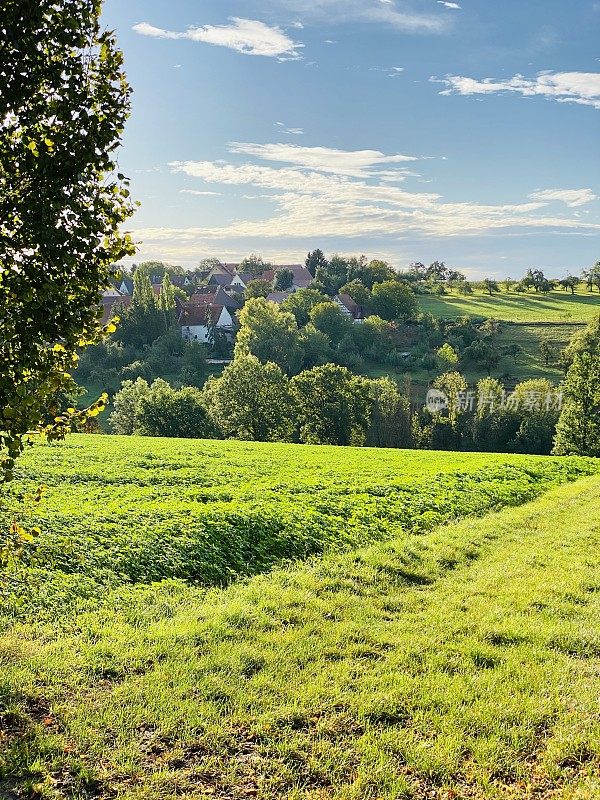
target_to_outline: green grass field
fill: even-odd
[[[449,318],[466,315],[473,317],[490,318],[515,322],[570,322],[577,323],[588,322],[600,312],[600,293],[588,293],[581,287],[575,295],[556,290],[544,295],[537,295],[533,293],[502,292],[492,295],[479,291],[474,291],[472,295],[464,297],[457,294],[450,294],[441,297],[429,296],[418,296],[418,302],[422,311],[429,312],[438,317]]]
[[[279,562],[351,548],[408,532],[421,532],[449,520],[528,500],[554,483],[584,475],[594,468],[586,459],[560,459],[484,454],[446,453],[230,442],[159,440],[145,437],[73,436],[66,444],[34,447],[19,467],[22,480],[13,486],[14,492],[46,484],[49,490],[39,510],[22,521],[26,527],[38,526],[43,532],[31,550],[28,577],[37,584],[33,601],[41,613],[73,598],[95,596],[100,587],[178,578],[204,585],[223,585],[238,577],[268,570]]]
[[[49,491],[35,519],[43,531],[2,605],[0,643],[0,797],[4,800],[148,800],[216,798],[220,800],[396,800],[400,798],[583,798],[600,796],[600,727],[597,704],[600,663],[600,464],[594,460],[241,443],[76,436],[63,445],[34,447],[19,466],[18,489],[46,482]]]

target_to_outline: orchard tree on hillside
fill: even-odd
[[[596,286],[600,292],[600,261],[598,261],[589,269],[583,271],[583,277],[586,282],[587,287],[589,291],[593,292]]]
[[[553,343],[546,339],[543,339],[540,343],[539,347],[540,353],[543,359],[545,366],[548,366],[556,360],[558,356],[558,352],[556,348]]]
[[[101,331],[96,310],[100,290],[107,284],[112,264],[135,251],[131,238],[119,229],[133,211],[125,177],[115,173],[115,156],[129,111],[129,89],[122,67],[122,57],[112,34],[99,28],[100,3],[87,0],[3,0],[0,12],[0,239],[0,319],[3,323],[0,344],[0,477],[9,478],[28,432],[39,430],[48,411],[52,420],[44,432],[51,438],[63,437],[74,415],[60,413],[55,400],[70,383],[69,373],[76,363],[76,351],[84,343],[99,340]]]
[[[371,312],[385,320],[390,321],[413,317],[417,313],[418,307],[414,293],[407,284],[396,281],[388,281],[377,284],[373,287],[370,304]]]
[[[516,366],[518,356],[523,352],[522,346],[515,342],[508,344],[503,350],[503,353],[513,359],[513,362]]]
[[[498,284],[495,280],[487,278],[483,280],[483,286],[490,296],[492,296],[495,291],[496,293],[500,291]]]
[[[576,289],[579,284],[579,279],[575,276],[569,275],[562,279],[558,283],[567,293],[570,289],[572,295],[574,295]]]

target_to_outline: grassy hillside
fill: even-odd
[[[474,291],[472,295],[465,297],[454,294],[438,297],[421,295],[418,299],[421,310],[431,313],[435,316],[449,318],[465,315],[517,322],[589,322],[600,310],[600,294],[588,293],[581,289],[575,295],[555,290],[546,295],[537,295],[533,293],[522,294],[514,292],[507,293],[503,291],[490,297],[486,292]]]
[[[532,504],[466,520],[418,537],[400,538],[280,570],[222,590],[203,591],[172,580],[153,586],[121,587],[98,598],[90,610],[51,622],[31,619],[0,636],[0,796],[75,800],[75,798],[156,800],[183,796],[186,800],[398,800],[398,798],[558,798],[600,797],[600,724],[597,715],[598,671],[600,670],[600,480],[596,477],[558,488]],[[297,488],[350,479],[352,462],[324,450],[318,462],[308,448],[305,462],[300,455]],[[83,483],[95,481],[101,465],[83,459]],[[75,449],[58,451],[52,468],[57,475]],[[374,478],[379,454],[366,453],[366,475]],[[257,491],[273,468],[261,460],[257,471]],[[388,460],[387,481],[406,481],[408,458],[396,479]],[[455,455],[441,467],[447,476]],[[236,453],[237,471],[247,458]],[[310,480],[307,469],[323,468]],[[42,450],[33,457],[40,469]]]
[[[497,346],[500,351],[513,344],[517,344],[522,350],[515,358],[507,355],[502,357],[497,367],[492,373],[494,377],[507,376],[503,379],[509,387],[517,382],[533,378],[546,378],[557,385],[564,377],[564,372],[559,363],[545,364],[540,348],[543,341],[549,342],[558,353],[567,346],[573,336],[584,328],[583,324],[565,323],[515,323],[503,322],[497,338]],[[409,374],[419,400],[423,402],[432,374],[424,370],[414,369]],[[402,385],[406,378],[406,373],[386,367],[376,366],[367,371],[370,377],[390,375]],[[487,371],[472,364],[468,364],[460,369],[471,385],[475,385],[479,380],[487,376]]]
[[[45,483],[49,490],[37,513],[22,520],[26,527],[38,526],[43,532],[32,547],[27,577],[36,589],[23,591],[43,614],[78,597],[94,597],[100,587],[177,578],[204,585],[224,585],[237,577],[267,570],[282,561],[346,549],[409,532],[421,532],[449,520],[527,501],[553,484],[591,473],[597,465],[584,459],[556,459],[502,455],[363,449],[195,440],[75,436],[65,444],[34,447],[20,465],[21,480],[14,485],[15,492]]]

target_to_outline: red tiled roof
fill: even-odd
[[[210,286],[199,289],[190,297],[187,303],[193,305],[209,303],[215,303],[219,305],[224,306],[230,309],[236,309],[240,308],[240,303],[225,292],[221,286]]]
[[[223,309],[223,306],[208,304],[197,305],[183,309],[179,317],[179,322],[183,327],[192,326],[207,326],[210,322],[217,323]]]
[[[128,308],[131,304],[132,300],[131,296],[124,295],[117,297],[103,297],[101,303],[103,310],[103,314],[101,320],[102,324],[106,324],[118,311],[119,308]]]

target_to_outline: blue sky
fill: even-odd
[[[504,0],[500,4],[481,0],[171,0],[105,0],[104,23],[117,31],[135,97],[119,165],[131,177],[133,194],[142,204],[130,226],[141,243],[137,260],[155,258],[193,267],[205,256],[231,261],[255,251],[276,262],[300,261],[309,249],[383,257],[399,268],[413,261],[443,260],[473,276],[519,276],[530,266],[541,267],[554,276],[584,268],[600,258],[600,3],[593,0]]]

